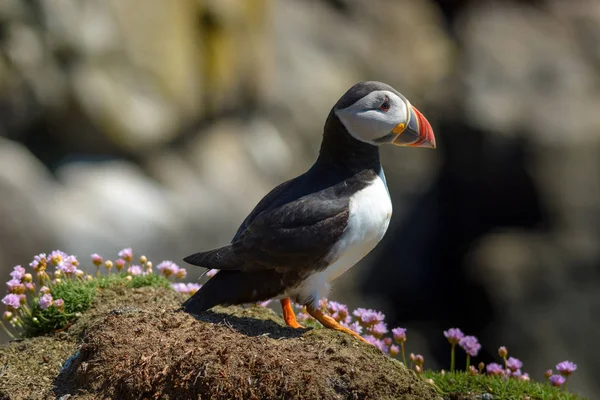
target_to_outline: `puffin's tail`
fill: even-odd
[[[222,304],[228,300],[225,296],[227,289],[222,283],[222,279],[217,279],[218,274],[219,276],[223,272],[218,272],[214,277],[210,279],[186,301],[181,305],[181,310],[191,314],[197,315],[217,305]]]
[[[290,282],[280,273],[274,270],[265,270],[248,272],[220,270],[186,301],[182,305],[180,309],[188,313],[197,315],[217,305],[224,305],[224,306],[262,301],[273,298],[284,292],[286,288],[290,286]]]

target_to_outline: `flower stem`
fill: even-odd
[[[466,371],[469,371],[470,361],[470,354],[467,353],[466,358]]]
[[[405,366],[407,366],[405,355],[405,350],[404,343],[401,343],[401,348],[402,358]]]
[[[16,338],[8,329],[4,323],[5,322],[0,322],[0,324],[5,332],[12,340],[16,339]]]
[[[453,343],[451,346],[451,358],[450,367],[450,371],[453,372],[455,367],[455,348],[456,344]]]

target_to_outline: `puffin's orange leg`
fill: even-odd
[[[344,332],[351,335],[359,340],[363,342],[368,343],[367,341],[358,334],[350,329],[342,326],[336,320],[331,317],[326,315],[321,311],[317,309],[307,306],[307,310],[309,314],[319,321],[322,325],[328,328],[339,331]]]
[[[305,328],[297,322],[295,314],[291,304],[290,298],[285,298],[280,300],[283,311],[283,316],[285,321],[287,325],[293,328]]]

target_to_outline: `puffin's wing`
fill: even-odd
[[[230,245],[213,250],[192,255],[184,259],[187,263],[213,269],[249,271],[256,270],[275,269],[280,271],[322,268],[330,251],[339,239],[346,227],[349,213],[349,197],[336,194],[333,187],[325,190],[309,194],[290,202],[260,212],[237,237]]]

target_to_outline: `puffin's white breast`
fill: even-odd
[[[385,183],[379,176],[368,186],[351,196],[349,206],[349,216],[346,228],[339,241],[332,249],[328,257],[332,262],[326,269],[309,277],[296,291],[300,299],[307,298],[319,299],[325,297],[329,289],[328,283],[343,274],[371,251],[383,237],[388,227],[392,213],[392,203]]]

